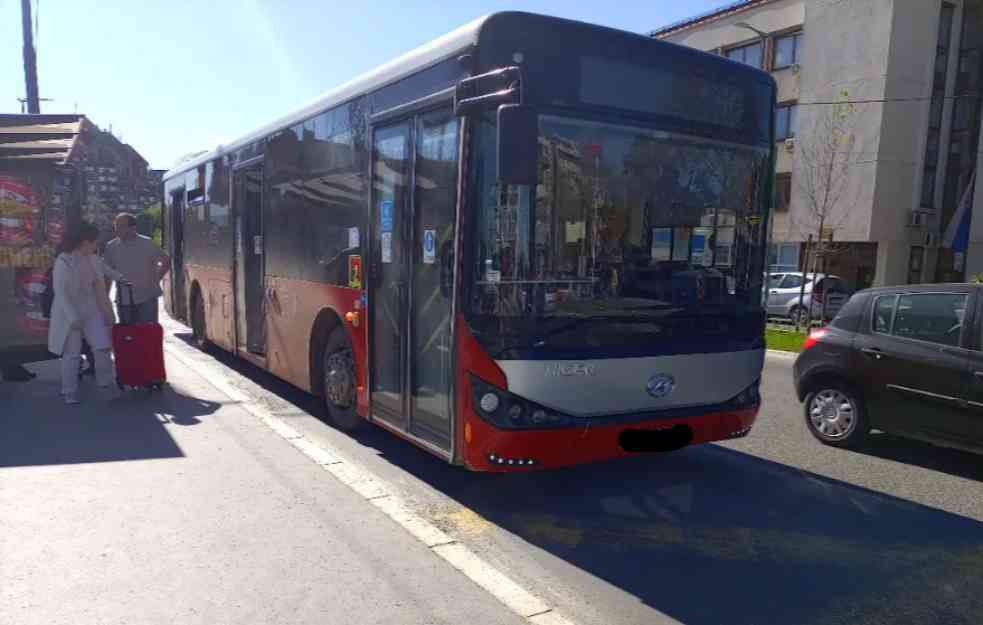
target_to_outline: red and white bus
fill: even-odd
[[[299,110],[176,167],[164,177],[164,240],[175,265],[166,284],[168,312],[192,326],[196,341],[213,343],[324,399],[329,420],[343,429],[371,421],[451,462],[474,470],[503,471],[554,467],[743,436],[751,429],[760,404],[758,388],[764,353],[762,292],[771,189],[773,81],[766,73],[711,55],[620,30],[511,11],[479,19],[334,90]]]

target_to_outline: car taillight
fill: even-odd
[[[802,346],[802,351],[809,349],[822,339],[827,333],[827,329],[816,329],[811,332],[807,337],[804,342]]]

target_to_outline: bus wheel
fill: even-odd
[[[336,428],[343,431],[351,431],[362,425],[365,421],[356,413],[356,382],[353,355],[344,328],[338,327],[331,333],[326,344],[323,357],[323,396],[329,419]]]
[[[192,300],[191,320],[192,324],[192,336],[195,346],[202,350],[207,349],[208,345],[206,321],[204,306],[204,299],[200,290],[196,290]]]

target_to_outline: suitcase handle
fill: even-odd
[[[137,306],[133,292],[133,286],[132,282],[122,280],[117,282],[118,289],[120,286],[127,292],[130,304],[124,304],[122,294],[119,295],[118,301],[120,316],[120,322],[126,324],[132,324],[137,317]],[[126,314],[124,316],[124,310]]]

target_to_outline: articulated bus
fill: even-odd
[[[771,189],[775,84],[767,74],[727,59],[634,34],[593,25],[509,11],[479,19],[329,92],[314,102],[241,138],[180,164],[164,176],[164,241],[174,264],[166,285],[168,312],[191,326],[196,342],[222,347],[323,399],[328,419],[342,429],[372,422],[455,464],[482,471],[530,470],[594,461],[747,435],[759,411],[759,380],[764,359],[762,293]]]

